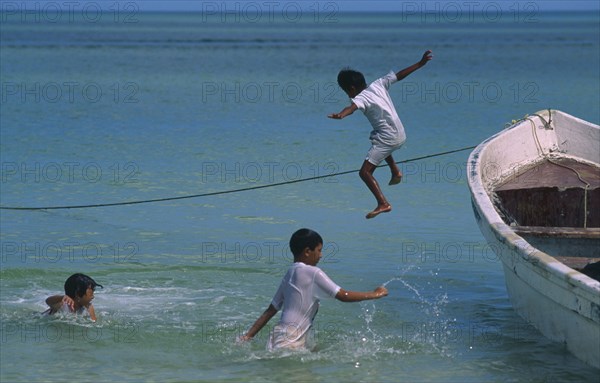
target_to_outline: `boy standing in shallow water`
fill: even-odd
[[[313,230],[307,229],[300,229],[293,234],[290,240],[290,248],[294,256],[294,262],[284,277],[271,303],[245,335],[241,336],[239,340],[246,341],[252,339],[282,307],[283,309],[280,321],[273,329],[268,344],[270,350],[283,348],[288,349],[311,349],[315,346],[312,325],[319,307],[320,298],[334,297],[342,302],[355,302],[372,299],[377,299],[388,295],[387,289],[381,286],[370,292],[356,292],[344,290],[336,284],[316,265],[320,261],[323,242],[321,236]]]
[[[339,85],[351,99],[351,104],[338,113],[330,114],[328,118],[341,119],[351,114],[359,108],[366,116],[371,124],[373,129],[370,135],[372,145],[360,170],[359,175],[377,200],[377,207],[371,212],[366,215],[367,219],[373,218],[379,214],[391,211],[392,207],[384,196],[373,174],[378,165],[385,159],[391,170],[391,179],[388,185],[394,185],[401,182],[402,175],[392,156],[392,152],[401,147],[407,138],[403,126],[398,116],[388,91],[390,85],[405,78],[413,72],[422,67],[433,57],[428,49],[423,55],[420,61],[396,73],[391,72],[367,86],[365,79],[362,73],[349,69],[344,69],[339,72],[337,79]]]

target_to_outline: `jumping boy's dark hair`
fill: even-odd
[[[358,90],[362,90],[367,87],[366,82],[364,76],[361,72],[356,71],[349,68],[344,68],[338,73],[337,80],[338,84],[344,91],[348,93],[353,86]]]
[[[304,228],[296,231],[292,236],[289,243],[290,249],[294,256],[300,255],[304,249],[308,247],[310,250],[314,250],[318,245],[323,243],[322,237],[316,232],[310,229]]]
[[[82,297],[86,292],[88,288],[92,288],[93,291],[97,286],[103,289],[103,286],[97,283],[90,277],[84,274],[77,273],[70,276],[65,282],[64,286],[65,294],[74,300],[77,297]]]

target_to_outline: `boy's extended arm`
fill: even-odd
[[[370,292],[361,292],[349,291],[342,289],[339,290],[335,297],[337,299],[343,302],[357,302],[365,300],[378,299],[388,295],[388,292],[386,288],[381,285],[374,290]]]
[[[92,304],[90,304],[87,308],[88,311],[90,315],[90,319],[95,322],[96,321],[96,317],[95,310]]]
[[[55,296],[51,296],[46,299],[46,303],[50,308],[50,313],[53,313],[61,309],[62,306],[65,302],[72,310],[74,307],[74,302],[69,296],[65,295],[53,295]]]
[[[351,114],[355,111],[357,110],[357,106],[353,103],[351,103],[351,105],[344,108],[341,112],[328,115],[329,118],[336,119],[341,119]]]
[[[431,60],[433,56],[430,54],[433,53],[429,50],[427,50],[423,55],[421,60],[418,62],[396,73],[396,77],[398,81],[402,80],[403,79],[418,69],[422,67],[427,64],[427,62]]]
[[[240,340],[246,341],[252,339],[268,322],[278,311],[271,303],[269,306],[263,313],[256,321],[246,334],[240,337]]]

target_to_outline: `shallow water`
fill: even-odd
[[[501,265],[480,234],[472,215],[465,171],[468,151],[400,164],[405,176],[402,185],[382,188],[395,210],[367,222],[363,217],[376,203],[355,173],[237,193],[144,204],[72,210],[1,211],[2,256],[0,310],[2,324],[1,381],[284,381],[462,381],[534,381],[538,382],[597,381],[597,372],[570,355],[563,345],[551,342],[515,314],[507,297]],[[349,102],[335,84],[336,72],[347,64],[363,71],[368,80],[416,62],[426,48],[434,51],[434,61],[391,89],[409,141],[394,155],[398,161],[476,145],[512,120],[545,108],[556,108],[598,124],[600,43],[597,14],[534,14],[535,18],[451,22],[447,19],[405,19],[402,14],[335,14],[334,23],[316,19],[251,22],[247,20],[204,20],[199,14],[135,14],[135,22],[67,20],[58,23],[2,18],[0,68],[3,82],[1,112],[2,206],[53,206],[110,203],[192,195],[288,181],[358,169],[369,146],[367,120],[359,113],[339,122],[325,118]],[[325,239],[321,268],[346,290],[369,290],[385,283],[390,293],[385,299],[354,304],[323,300],[316,322],[317,352],[271,353],[265,350],[267,328],[253,342],[239,345],[235,341],[266,308],[292,258],[286,248],[290,235],[300,227],[315,228]],[[60,293],[65,279],[73,272],[84,272],[106,287],[96,292],[97,323],[74,316],[40,317],[46,296]],[[388,183],[386,168],[375,173],[383,185]]]

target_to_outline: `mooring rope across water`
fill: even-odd
[[[52,206],[22,207],[0,206],[0,209],[9,210],[24,210],[28,211],[45,210],[76,209],[106,207],[131,205],[171,201],[196,198],[220,195],[244,192],[254,190],[279,186],[296,183],[309,181],[326,178],[358,172],[359,170],[352,170],[317,176],[303,178],[267,184],[227,190],[180,196],[141,200],[109,203],[90,204],[80,205]],[[442,156],[473,149],[477,146],[470,146],[462,148],[413,158],[396,162],[398,164],[418,161],[434,157]],[[388,165],[381,165],[377,167],[383,167]]]

